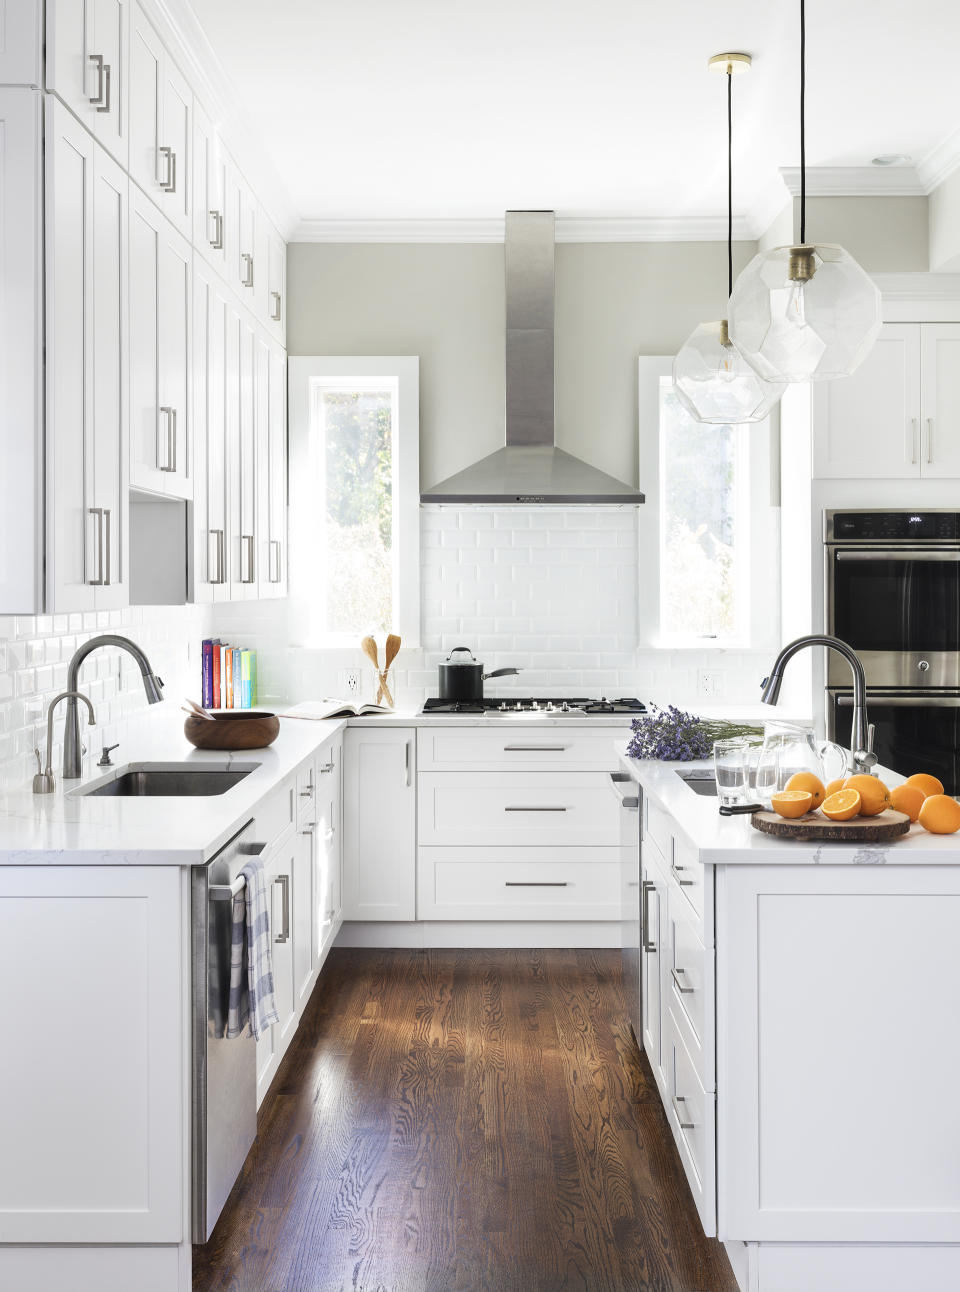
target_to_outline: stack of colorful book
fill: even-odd
[[[233,646],[216,639],[204,639],[202,643],[202,706],[209,709],[251,709],[257,704],[256,681],[256,652]]]

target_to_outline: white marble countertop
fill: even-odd
[[[814,843],[777,839],[754,829],[748,816],[720,817],[716,798],[700,795],[685,783],[676,772],[701,769],[712,772],[712,760],[681,763],[631,759],[626,754],[626,745],[617,746],[622,766],[671,817],[678,830],[697,849],[704,864],[880,864],[889,863],[943,865],[960,865],[960,835],[932,835],[917,824],[911,825],[909,833],[887,844],[854,844]],[[905,779],[889,769],[878,768],[879,775],[891,789]]]
[[[269,748],[233,752],[196,750],[183,736],[183,715],[175,704],[165,704],[150,711],[134,746],[127,747],[128,757],[115,765],[113,775],[141,763],[237,764],[258,765],[247,777],[221,795],[190,797],[96,797],[75,795],[71,791],[106,775],[88,759],[82,779],[64,783],[58,769],[55,793],[34,796],[30,785],[0,795],[0,865],[81,865],[104,864],[149,865],[193,865],[205,863],[250,819],[267,796],[316,749],[347,724],[343,721],[282,721],[279,736]]]

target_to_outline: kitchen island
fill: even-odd
[[[639,873],[625,871],[625,931],[640,946],[638,1037],[649,1059],[705,1232],[722,1238],[744,1292],[944,1291],[960,1286],[960,1101],[955,1080],[960,1061],[960,963],[956,931],[960,923],[960,836],[933,836],[917,827],[889,845],[810,844],[774,839],[753,829],[747,817],[719,817],[716,799],[696,793],[679,774],[699,765],[641,762],[622,755],[622,767],[639,785],[641,840]]]

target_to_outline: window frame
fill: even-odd
[[[290,596],[293,612],[293,636],[296,644],[312,648],[339,650],[359,644],[355,634],[329,632],[317,626],[315,600],[306,593],[312,537],[311,515],[317,501],[317,490],[321,477],[319,445],[311,435],[313,409],[320,388],[356,382],[358,388],[379,381],[389,382],[396,392],[396,413],[392,423],[392,504],[393,622],[385,628],[401,636],[405,647],[420,646],[419,378],[419,356],[297,356],[288,359],[290,495]]]
[[[673,356],[640,356],[638,366],[639,463],[641,484],[648,502],[639,509],[640,560],[639,565],[640,644],[662,649],[721,650],[758,650],[778,647],[780,634],[780,513],[772,486],[775,463],[773,454],[774,418],[755,424],[738,424],[738,450],[747,466],[747,482],[737,481],[738,500],[747,512],[743,517],[745,556],[734,568],[738,598],[746,597],[746,607],[738,612],[736,632],[723,637],[704,637],[664,632],[662,625],[660,589],[662,540],[661,485],[662,440],[660,414],[661,382],[671,379]],[[763,588],[770,588],[771,596],[762,595]]]

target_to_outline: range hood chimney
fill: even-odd
[[[577,504],[636,505],[646,501],[642,492],[556,447],[554,431],[554,275],[555,218],[552,211],[507,211],[505,218],[506,347],[506,446],[420,494],[423,503],[488,504]]]

